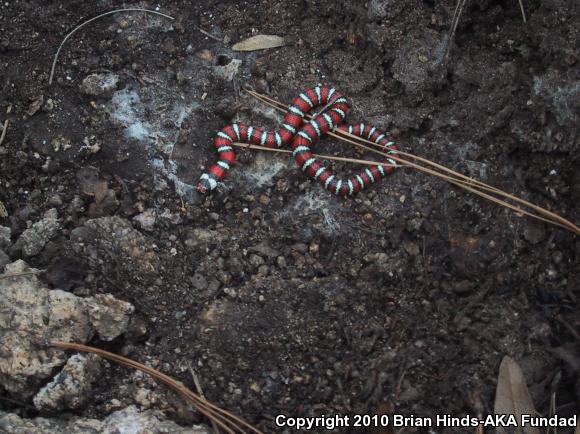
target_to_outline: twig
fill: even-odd
[[[196,25],[195,27],[202,33],[207,36],[217,41],[222,42],[224,41],[220,38],[216,36],[215,36],[207,31]]]
[[[5,138],[7,131],[9,122],[8,119],[6,119],[3,125],[3,127],[2,131],[0,135],[0,144],[1,146]]]
[[[396,388],[395,391],[395,397],[398,401],[398,399],[400,395],[404,378],[407,372],[407,365],[406,362],[403,366],[401,373],[397,382]]]
[[[188,366],[195,385],[198,393],[201,398],[207,401],[207,400],[204,394],[200,383],[198,377],[195,372],[191,364],[192,363],[188,363]],[[211,422],[215,434],[219,434],[219,430],[217,426],[213,420]]]
[[[523,2],[523,0],[518,0],[518,4],[519,3],[522,15],[523,22],[526,23],[527,21],[524,7]]]
[[[571,229],[567,226],[536,215],[511,204],[500,200],[470,187],[467,183],[436,172],[430,169],[427,169],[417,165],[411,165],[410,167],[427,174],[433,175],[466,190],[517,212],[542,221],[548,223],[567,229]],[[317,154],[313,154],[314,157],[331,160],[351,163],[365,165],[392,167],[393,165],[389,163],[367,160]],[[234,142],[233,145],[238,147],[280,153],[291,154],[292,151],[275,148],[270,148],[258,145]]]
[[[263,434],[263,433],[239,417],[225,410],[206,400],[202,399],[182,384],[169,376],[161,372],[130,359],[96,348],[80,344],[52,341],[50,345],[57,348],[92,353],[113,361],[121,365],[141,371],[160,381],[183,396],[188,401],[201,413],[209,419],[214,421],[219,427],[229,434],[234,434],[237,432],[245,433],[250,431],[256,434]]]
[[[421,157],[393,149],[386,154],[380,145],[341,130],[327,133],[338,139],[394,160],[401,165],[410,167],[424,173],[438,177],[470,192],[485,198],[495,203],[527,216],[567,229],[580,236],[580,228],[568,220],[550,211],[491,186]],[[281,111],[288,111],[287,107],[273,99],[249,89],[244,89],[247,93],[265,103]],[[505,197],[532,209],[544,217],[542,217],[483,192],[483,191]],[[406,156],[431,166],[446,173],[441,173],[396,156],[394,154]],[[365,160],[348,159],[343,161],[355,162],[360,163]],[[363,142],[382,149],[381,150],[367,146]],[[373,164],[383,164],[375,162],[369,162]],[[332,160],[340,157],[333,157]],[[310,119],[312,116],[307,115]]]
[[[66,36],[61,43],[56,53],[53,61],[49,78],[49,85],[53,84],[52,83],[55,70],[59,55],[62,48],[68,39],[81,28],[90,23],[100,18],[117,13],[122,12],[142,12],[149,13],[161,16],[169,19],[174,20],[174,18],[168,15],[155,11],[146,9],[138,8],[123,8],[103,13],[86,21],[82,23],[76,27],[68,34]]]
[[[451,50],[452,45],[461,16],[462,16],[463,10],[468,0],[458,0],[454,13],[452,20],[451,31],[447,42],[447,46],[444,58],[444,61],[447,61],[449,55]]]
[[[328,155],[316,154],[312,155],[318,158],[336,161],[347,162],[356,164],[367,165],[372,165],[388,167],[395,167],[391,163],[357,159],[346,157],[332,156]],[[292,154],[292,151],[283,149],[275,148],[270,148],[263,146],[244,143],[234,142],[233,145],[241,148],[245,148],[266,151],[282,153],[288,154]]]

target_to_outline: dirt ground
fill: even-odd
[[[85,295],[109,292],[136,305],[136,316],[128,334],[110,343],[90,343],[152,365],[193,387],[189,366],[193,365],[208,398],[265,430],[276,431],[272,418],[281,413],[291,416],[400,413],[421,416],[440,414],[462,415],[493,412],[498,367],[505,354],[521,364],[538,412],[548,414],[552,396],[560,416],[577,414],[580,402],[580,239],[565,231],[534,222],[462,192],[439,180],[405,169],[349,200],[334,197],[306,178],[287,157],[244,151],[219,191],[202,198],[191,189],[206,166],[215,160],[212,136],[233,119],[274,128],[280,117],[239,90],[246,84],[285,103],[323,78],[352,100],[351,122],[366,121],[390,131],[406,151],[435,160],[580,222],[580,114],[579,11],[575,0],[523,0],[528,22],[523,22],[518,1],[473,0],[464,11],[447,61],[445,55],[455,3],[451,1],[372,0],[368,1],[280,0],[139,3],[74,1],[56,2],[4,0],[0,5],[0,122],[9,119],[9,128],[0,149],[0,197],[9,215],[0,224],[11,227],[13,239],[55,207],[63,227],[38,254],[28,255],[14,247],[5,253],[46,271],[45,278],[54,286]],[[161,387],[139,376],[138,381],[152,390],[149,397],[134,397],[135,374],[112,365],[95,387],[91,405],[77,414],[100,417],[110,412],[112,401],[161,408],[182,425],[203,420]],[[135,255],[119,246],[111,227],[102,227],[97,238],[86,233],[86,221],[109,216],[138,229],[148,240]],[[173,21],[154,15],[124,13],[102,18],[78,31],[63,48],[51,87],[48,83],[51,61],[63,37],[83,20],[122,6],[153,8],[177,18]],[[284,35],[286,47],[249,53],[233,52],[230,45],[257,33]],[[83,79],[96,72],[117,81],[111,90],[94,92]],[[364,156],[328,140],[317,146],[325,152]],[[31,409],[0,400],[1,407],[34,417]]]

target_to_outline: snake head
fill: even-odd
[[[215,176],[210,173],[204,173],[200,178],[196,188],[197,191],[202,194],[206,194],[217,187],[217,181],[215,178]]]
[[[209,191],[209,182],[208,184],[207,180],[200,180],[197,184],[196,189],[199,193],[203,194],[207,194]]]

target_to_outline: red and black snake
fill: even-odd
[[[396,144],[377,128],[367,124],[349,125],[344,122],[350,106],[346,98],[333,88],[321,84],[307,90],[294,99],[285,115],[281,128],[273,131],[269,131],[235,122],[227,126],[217,133],[214,142],[219,158],[216,164],[212,165],[207,172],[202,175],[197,185],[197,192],[206,193],[216,188],[218,183],[222,180],[235,161],[234,142],[246,143],[274,148],[279,148],[286,145],[290,142],[295,160],[304,173],[309,177],[321,182],[326,190],[344,197],[351,196],[392,173],[397,164],[395,160],[388,159],[390,166],[369,166],[358,173],[345,179],[336,176],[319,160],[313,156],[311,146],[317,139],[335,128],[374,142],[387,149],[389,153],[397,149]],[[318,107],[325,108],[311,120],[303,125],[304,117]]]

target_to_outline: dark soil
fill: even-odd
[[[174,22],[146,14],[118,14],[97,20],[75,34],[63,48],[52,87],[47,85],[52,58],[64,36],[84,20],[120,6],[121,2],[47,1],[4,1],[0,6],[0,122],[11,123],[0,152],[0,198],[9,214],[0,224],[12,227],[14,239],[48,210],[56,207],[65,229],[36,256],[26,258],[17,248],[7,252],[13,260],[23,258],[37,268],[49,269],[51,283],[85,295],[108,292],[135,305],[137,314],[129,335],[110,344],[92,342],[158,368],[194,388],[188,365],[194,367],[208,398],[262,428],[277,431],[271,419],[280,412],[291,416],[394,412],[415,415],[492,413],[499,364],[506,354],[521,364],[538,411],[547,415],[553,393],[558,415],[573,415],[580,405],[580,315],[580,239],[569,232],[534,222],[462,192],[441,181],[404,169],[350,201],[332,197],[282,156],[244,152],[219,191],[203,199],[187,188],[216,157],[211,142],[215,133],[233,118],[271,127],[277,123],[266,110],[239,90],[247,84],[285,103],[323,78],[334,85],[354,103],[349,120],[370,122],[389,130],[407,151],[435,160],[580,222],[579,47],[580,18],[575,0],[524,0],[528,22],[523,23],[518,1],[475,0],[465,9],[447,62],[444,58],[455,2],[386,0],[357,1],[303,0],[164,2],[160,11],[176,17]],[[134,247],[145,251],[149,267],[127,259],[127,252],[106,240],[79,237],[87,220],[116,215],[142,232],[149,244]],[[80,413],[101,418],[110,410],[112,398],[132,404],[135,376],[124,368],[111,367],[96,388],[91,405]],[[233,52],[228,46],[256,33],[284,35],[286,47],[249,53]],[[92,72],[119,75],[117,94],[89,96],[79,85]],[[168,406],[157,400],[140,404],[162,407],[181,424],[203,419],[181,408],[175,396]],[[329,142],[319,146],[342,154],[363,155]],[[219,75],[242,60],[233,81]],[[132,136],[126,126],[140,123],[146,134]],[[145,211],[154,217],[151,226],[134,217]],[[124,113],[119,94],[134,99]],[[225,39],[226,43],[205,36],[199,28]],[[157,4],[140,3],[131,6],[155,8]],[[146,382],[158,394],[165,389]]]

